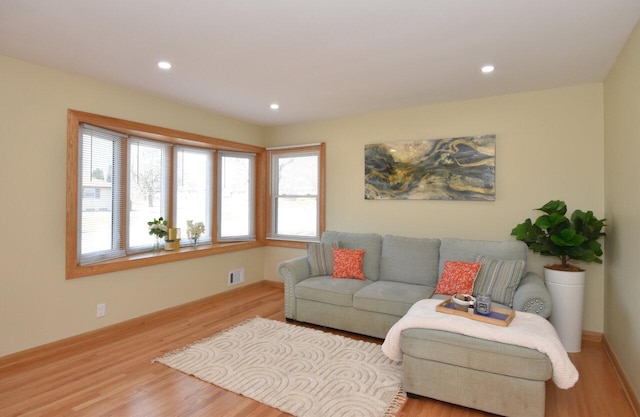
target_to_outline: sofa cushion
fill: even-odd
[[[483,255],[504,260],[521,260],[525,262],[525,266],[522,275],[526,274],[526,264],[528,252],[528,247],[524,242],[515,240],[503,241],[494,241],[472,240],[449,238],[441,239],[439,265],[439,275],[441,275],[444,267],[444,262],[447,260],[476,262],[479,255]]]
[[[372,281],[356,280],[337,280],[327,276],[324,277],[313,277],[300,282],[295,287],[295,294],[297,298],[305,299],[315,301],[342,306],[349,307],[353,306],[353,297],[355,293],[373,282]]]
[[[310,276],[325,276],[333,274],[333,248],[341,248],[341,242],[335,241],[336,242],[323,243],[313,242],[307,243],[307,257],[310,268]]]
[[[481,262],[447,261],[445,261],[444,269],[441,277],[437,284],[435,292],[438,294],[444,294],[451,295],[460,293],[463,294],[471,294],[474,287],[474,282],[482,265]]]
[[[482,265],[477,278],[474,284],[473,295],[484,294],[489,295],[493,301],[512,307],[514,294],[523,276],[525,264],[523,260],[501,260],[481,255],[477,259]]]
[[[416,358],[454,365],[462,367],[520,378],[544,381],[550,379],[552,375],[551,363],[547,355],[536,350],[467,336],[460,334],[437,330],[418,328],[410,328],[402,331],[400,345],[403,353]]]
[[[382,251],[380,261],[380,280],[399,282],[411,284],[435,286],[438,279],[438,264],[440,243],[440,239],[416,238],[411,238],[387,235],[382,239]]]
[[[365,249],[363,264],[363,270],[367,279],[375,281],[379,279],[380,274],[379,270],[380,266],[380,256],[382,244],[382,237],[374,233],[352,233],[332,231],[325,231],[321,238],[321,242],[325,243],[327,242],[340,241],[343,248],[350,249]]]
[[[404,316],[411,306],[416,302],[422,299],[430,298],[434,291],[434,287],[386,281],[378,281],[361,289],[354,294],[353,306],[357,309],[394,315],[399,317]]]

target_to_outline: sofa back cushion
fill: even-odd
[[[374,233],[353,233],[333,231],[325,231],[321,238],[321,242],[325,243],[337,241],[341,242],[342,248],[349,249],[365,249],[363,264],[363,270],[367,279],[377,281],[380,276],[380,257],[382,245],[382,236]]]
[[[444,266],[445,260],[458,261],[477,262],[479,254],[500,260],[520,260],[524,261],[524,266],[522,269],[521,278],[526,274],[527,268],[526,264],[528,252],[528,247],[524,242],[515,240],[503,241],[494,241],[472,240],[449,238],[441,239],[438,276],[441,276]]]
[[[440,240],[438,239],[399,237],[401,236],[385,235],[382,241],[382,249],[380,265],[380,279],[386,281],[390,281],[435,287],[438,279],[438,275]]]

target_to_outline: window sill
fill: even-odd
[[[267,238],[266,246],[279,247],[289,248],[302,249],[306,249],[307,243],[312,242],[317,242],[317,240],[302,241],[298,240],[287,240],[275,238]]]
[[[202,244],[196,247],[186,246],[174,251],[168,251],[162,250],[156,253],[148,252],[139,253],[132,255],[108,261],[87,265],[67,265],[66,278],[71,279],[84,277],[160,264],[225,253],[255,248],[264,246],[264,243],[257,241],[241,242],[210,244]]]

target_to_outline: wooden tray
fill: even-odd
[[[492,306],[490,315],[486,316],[478,314],[472,314],[465,311],[456,310],[451,297],[436,306],[436,311],[447,314],[450,314],[482,322],[505,327],[509,325],[515,316],[515,311],[510,309]]]

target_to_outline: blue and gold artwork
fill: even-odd
[[[365,199],[418,199],[441,200],[478,200],[491,201],[495,200],[495,135],[477,136],[398,142],[365,145]]]

